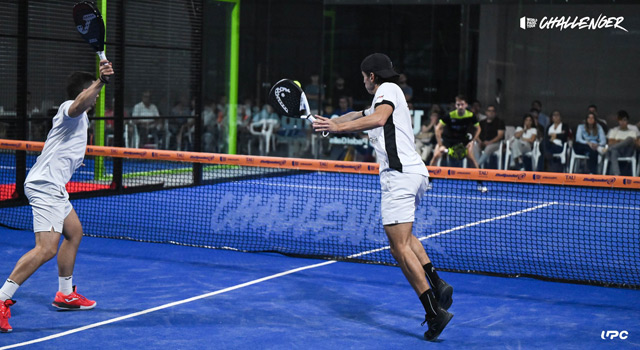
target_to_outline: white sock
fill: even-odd
[[[4,301],[12,298],[15,293],[19,287],[19,285],[15,282],[10,279],[7,279],[4,284],[0,290],[0,301]]]
[[[64,295],[68,295],[72,293],[73,291],[73,285],[72,276],[67,276],[69,277],[59,277],[59,291]]]

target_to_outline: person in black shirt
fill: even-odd
[[[500,141],[504,139],[505,125],[503,121],[496,116],[496,107],[490,104],[485,111],[487,118],[479,122],[481,131],[478,138],[476,140],[476,145],[474,148],[476,151],[476,157],[478,157],[478,166],[482,167],[485,162],[490,159],[491,155],[497,151],[500,146]]]

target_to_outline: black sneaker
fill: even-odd
[[[452,303],[452,299],[453,289],[451,285],[450,285],[441,278],[434,289],[436,298],[440,307],[448,311]]]
[[[424,334],[424,338],[428,341],[435,341],[447,325],[452,318],[453,314],[439,307],[437,316],[431,319],[425,318],[425,320],[422,324],[423,326],[426,322],[428,325],[428,330]]]

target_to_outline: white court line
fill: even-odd
[[[9,349],[25,346],[50,340],[109,324],[168,308],[228,292],[280,277],[302,271],[332,264],[338,262],[335,260],[331,260],[320,263],[301,267],[268,276],[223,289],[182,300],[174,302],[111,319],[81,327],[44,337],[24,342],[1,347],[0,350]],[[419,238],[421,241],[455,231],[489,222],[498,220],[521,214],[552,205],[557,204],[557,202],[549,202],[544,204],[522,210],[460,226]],[[379,248],[359,253],[348,256],[347,258],[354,258],[380,251],[390,249],[390,245]]]

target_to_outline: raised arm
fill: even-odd
[[[114,74],[111,63],[105,59],[100,62],[100,78],[92,83],[89,87],[82,91],[75,99],[69,108],[68,113],[69,117],[75,118],[81,115],[95,104],[96,99],[99,95],[100,91],[107,81],[105,77]]]

